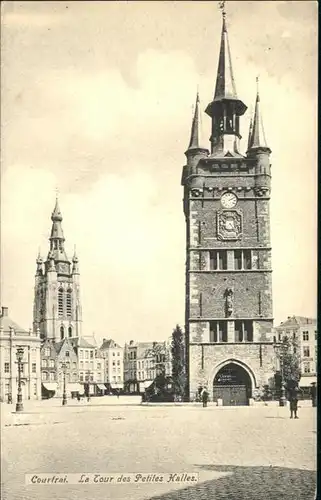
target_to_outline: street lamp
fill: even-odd
[[[23,363],[22,362],[23,357],[24,353],[24,349],[22,347],[18,347],[17,350],[16,354],[18,367],[18,382],[17,397],[16,408],[16,412],[22,412],[24,408],[23,407],[22,397],[21,380],[21,375]]]
[[[63,406],[67,405],[67,401],[66,386],[66,363],[62,363],[63,373],[63,393],[62,404]]]

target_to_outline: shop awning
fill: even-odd
[[[57,389],[58,383],[56,382],[49,382],[47,383],[42,383],[43,387],[47,390],[50,391],[56,391]]]
[[[104,384],[97,384],[98,389],[102,390],[103,391],[107,390],[106,389],[106,388]]]
[[[299,385],[301,387],[310,387],[312,383],[317,383],[317,377],[315,376],[304,377],[302,376],[300,380]]]

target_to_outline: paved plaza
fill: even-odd
[[[43,401],[25,405],[25,415],[10,415],[9,405],[2,405],[2,498],[8,500],[91,499],[143,500],[230,499],[240,500],[275,499],[295,500],[315,498],[316,468],[316,409],[306,405],[299,409],[299,420],[290,420],[288,409],[276,406],[238,407],[209,407],[204,409],[196,405],[183,406],[179,405],[141,406],[137,400],[95,398],[88,403],[68,401],[68,407],[60,407],[61,401]],[[198,473],[199,481],[193,484],[175,482],[134,484],[85,484],[25,485],[25,474],[46,473],[148,473],[152,474],[171,473]]]

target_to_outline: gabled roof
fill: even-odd
[[[29,332],[24,329],[16,323],[8,316],[1,316],[0,319],[0,327],[4,329],[2,330],[5,332],[10,332],[10,330],[11,328],[15,330],[15,332],[19,332],[21,333],[28,334]]]
[[[66,338],[59,342],[55,342],[54,345],[57,353],[58,355],[61,351],[62,347],[66,344],[72,349],[74,348],[73,343],[67,338]]]
[[[117,344],[114,340],[110,339],[104,339],[104,340],[100,348],[102,350],[104,350],[112,348],[121,348],[121,346]]]
[[[89,343],[82,337],[77,337],[79,338],[73,339],[71,340],[72,344],[76,347],[81,348],[89,348],[94,349],[97,347]]]
[[[308,325],[316,325],[316,319],[312,318],[305,317],[299,316],[291,316],[293,317],[288,317],[286,321],[280,323],[276,328],[279,329],[294,327],[298,327]]]

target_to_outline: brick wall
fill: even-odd
[[[213,380],[219,368],[226,362],[233,362],[233,360],[244,366],[252,376],[252,380],[254,380],[254,387],[252,389],[261,387],[266,384],[272,385],[274,378],[275,352],[272,343],[260,344],[238,344],[232,343],[230,344],[219,344],[203,345],[190,344],[189,348],[190,366],[189,372],[190,390],[190,398],[194,397],[200,385],[207,385],[210,395],[212,392]]]

